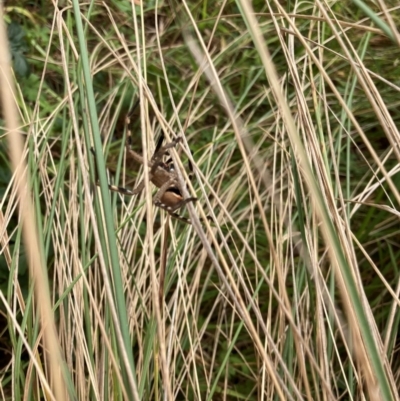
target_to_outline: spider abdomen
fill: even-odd
[[[165,209],[170,210],[175,210],[179,208],[182,204],[183,197],[182,196],[177,188],[171,188],[163,194],[160,201],[160,206]]]

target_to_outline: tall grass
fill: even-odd
[[[76,0],[63,9],[47,5],[41,10],[7,8],[7,18],[24,20],[33,52],[30,78],[15,78],[16,88],[2,86],[3,106],[9,99],[15,110],[4,107],[3,171],[13,170],[5,150],[13,149],[15,138],[23,137],[24,145],[13,158],[29,175],[14,172],[2,195],[2,275],[1,296],[4,325],[1,338],[8,355],[1,367],[1,399],[258,400],[327,400],[346,399],[397,400],[400,380],[399,347],[399,209],[398,78],[398,10],[341,2],[332,3],[270,2],[149,2],[134,6],[120,1],[84,5]],[[126,117],[137,98],[141,107],[131,117],[134,149],[150,157],[162,129],[167,140],[182,134],[183,144],[170,152],[185,196],[196,196],[199,200],[179,212],[192,219],[192,226],[174,219],[151,204],[155,189],[149,180],[149,168],[132,163],[125,151]],[[147,187],[139,196],[127,197],[109,191],[108,182],[131,188],[144,178]],[[31,21],[43,21],[41,42],[38,28],[24,19],[27,14]],[[193,166],[195,180],[188,181],[188,160]]]

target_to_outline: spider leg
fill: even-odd
[[[155,154],[157,154],[161,147],[165,136],[163,131],[161,131],[160,138],[159,138],[157,143],[156,146],[155,151],[152,158],[153,158]]]
[[[188,177],[190,181],[193,179],[194,174],[193,170],[193,166],[189,159],[188,160],[188,166],[189,170]]]
[[[198,199],[194,197],[189,197],[191,198],[183,199],[173,207],[171,208],[173,209],[168,209],[169,213],[171,211],[174,211],[182,207],[188,203],[191,202],[196,202]]]
[[[190,219],[185,217],[183,217],[176,213],[168,212],[170,216],[176,219],[186,223],[187,224],[192,224]]]
[[[131,121],[131,118],[138,105],[140,104],[140,97],[134,104],[131,109],[126,116],[125,121],[126,126],[129,126]]]
[[[126,140],[125,143],[127,154],[133,159],[137,162],[143,165],[145,161],[142,155],[136,152],[131,148],[132,142],[132,132],[130,127],[131,123],[131,118],[135,110],[139,104],[140,102],[140,98],[134,105],[127,115],[125,119]]]
[[[188,203],[197,201],[197,198],[191,197],[184,200],[178,188],[170,186],[166,188],[166,185],[165,188],[161,188],[159,192],[155,196],[153,200],[154,204],[170,213],[175,211],[179,209]]]
[[[132,190],[128,189],[128,188],[116,186],[112,184],[108,184],[109,189],[112,191],[121,193],[125,195],[132,196],[139,194],[143,189],[144,187],[144,181],[142,180],[137,186],[137,187]],[[95,173],[96,175],[96,185],[99,186],[99,181],[97,175],[97,169]],[[93,155],[95,155],[95,153],[94,148],[90,149]]]
[[[185,217],[181,216],[177,213],[174,211],[182,207],[189,202],[193,202],[197,201],[197,198],[192,198],[184,199],[183,200],[181,196],[170,191],[166,191],[166,193],[160,202],[155,200],[155,205],[163,209],[172,217],[191,225],[191,220]],[[168,203],[168,198],[172,195],[173,193],[172,197],[173,201]],[[162,201],[167,202],[162,204]],[[177,190],[176,187],[172,189]]]
[[[133,196],[139,194],[144,188],[144,180],[142,180],[137,186],[137,187],[132,190],[128,189],[128,188],[116,186],[111,184],[108,185],[110,190],[116,192],[118,192],[124,195]]]
[[[161,200],[168,189],[174,186],[174,183],[176,186],[176,181],[175,179],[171,179],[162,185],[159,189],[159,190],[154,197],[153,202],[158,206],[163,207],[160,205],[166,204],[164,201],[164,204]],[[182,197],[179,192],[179,195],[176,195],[182,199]]]
[[[169,149],[174,147],[181,141],[182,137],[178,137],[174,139],[174,140],[160,148],[163,138],[163,134],[157,143],[156,150],[152,157],[151,162],[151,169],[150,174],[152,175],[156,174],[157,168],[161,166],[166,170],[169,171],[173,170],[173,164],[171,164],[172,160],[171,157],[166,163],[163,161],[163,157],[168,150]]]
[[[172,179],[162,185],[159,190],[154,197],[153,201],[155,205],[164,209],[168,212],[173,212],[177,210],[189,202],[193,202],[197,201],[197,198],[191,197],[183,200],[180,190],[176,187],[177,183],[176,179]]]
[[[156,161],[163,157],[167,152],[168,150],[176,146],[182,139],[182,138],[183,137],[179,136],[175,138],[171,141],[171,142],[157,149],[157,148],[160,144],[160,140],[158,141],[155,153],[153,155],[151,161]]]
[[[193,170],[193,166],[189,159],[187,160],[188,170],[189,168],[188,176],[189,180],[193,180],[192,179],[194,175]],[[173,161],[171,157],[169,157],[165,163],[168,166],[173,166]],[[155,153],[152,160],[155,158],[156,151]],[[160,140],[159,141],[160,143]],[[157,145],[158,147],[158,144]],[[156,148],[157,150],[157,147]]]

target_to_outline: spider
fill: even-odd
[[[149,162],[147,162],[150,169],[149,174],[150,181],[159,189],[153,199],[153,203],[166,211],[173,217],[186,223],[191,224],[190,219],[180,216],[176,211],[188,203],[197,201],[197,198],[193,197],[183,199],[180,183],[171,158],[164,162],[163,159],[168,153],[169,149],[174,148],[182,140],[182,136],[178,136],[169,143],[163,146],[164,134],[162,133],[157,143],[155,151]],[[127,155],[140,164],[144,164],[145,160],[142,155],[131,149],[131,132],[129,128],[130,124],[130,118],[138,103],[138,101],[126,118],[127,132],[126,147]],[[122,187],[115,186],[110,184],[109,189],[122,194],[132,196],[139,194],[145,186],[144,179],[133,190]],[[189,167],[192,172],[192,166],[189,161]]]

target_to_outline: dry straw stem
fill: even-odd
[[[248,3],[242,2],[244,13],[248,19],[248,25],[252,31],[254,40],[263,60],[265,68],[273,89],[274,94],[281,109],[286,126],[293,141],[296,145],[297,150],[305,172],[305,176],[316,201],[316,205],[319,210],[320,217],[324,223],[326,228],[322,231],[325,233],[328,243],[333,243],[334,239],[331,234],[323,205],[320,198],[319,191],[315,184],[308,162],[301,143],[297,135],[295,126],[291,117],[290,112],[282,95],[277,77],[269,58],[266,45],[261,43],[262,34],[258,29],[257,22]],[[209,81],[229,115],[236,134],[236,138],[240,148],[242,141],[246,143],[248,152],[253,148],[250,140],[246,139],[245,130],[239,118],[234,115],[234,109],[230,103],[219,82],[217,74],[211,63],[211,59],[203,46],[206,56],[204,57],[197,47],[190,35],[186,33],[186,41],[201,69],[207,77]],[[375,377],[369,364],[370,359],[368,357],[365,350],[361,345],[359,327],[354,323],[352,326],[353,343],[355,347],[355,354],[365,368],[365,375],[370,378],[367,381],[371,396],[376,397],[379,392],[376,385]],[[353,304],[347,294],[343,280],[341,271],[338,267],[336,270],[339,283],[348,313],[348,318],[350,322],[358,322],[353,310]],[[372,147],[369,147],[378,165],[383,167],[386,180],[391,181],[390,177],[386,172],[378,156],[373,152]],[[252,176],[250,168],[246,162],[248,158],[242,149],[242,154],[250,180]],[[381,374],[383,393],[390,394],[387,386],[385,389],[385,376]],[[334,251],[331,256],[334,263],[337,267],[338,256]],[[369,80],[369,86],[364,88],[368,94],[373,86],[371,80]],[[365,139],[361,129],[354,118],[352,120],[358,128],[361,136]],[[328,300],[325,288],[323,286],[322,293],[326,301]],[[374,368],[379,370],[374,373],[380,375],[379,369],[383,372],[382,368],[379,365]],[[379,346],[380,342],[378,337],[375,337],[375,346]],[[253,188],[257,199],[257,191],[255,187],[254,181],[252,181]],[[336,95],[341,98],[335,87],[331,85]],[[351,115],[350,111],[342,100],[342,103],[348,113]],[[291,71],[294,77],[296,77],[296,72],[294,68]],[[304,40],[303,41],[304,46],[312,53]],[[393,190],[397,193],[393,183],[390,183]],[[264,223],[267,234],[269,231],[266,223]],[[325,19],[329,20],[328,14],[324,13]],[[386,114],[387,119],[382,123],[385,123],[391,117]],[[389,138],[393,137],[392,133],[388,132]],[[201,36],[198,32],[198,38],[201,42]],[[350,54],[347,52],[348,59],[351,60]],[[314,57],[314,60],[318,66],[318,60]],[[358,75],[359,79],[363,82],[362,76]],[[357,60],[358,64],[362,65],[361,60]],[[375,96],[380,99],[376,90]],[[277,25],[275,30],[279,31],[279,26]],[[352,260],[351,252],[348,259]],[[296,28],[293,23],[293,28],[296,33]],[[189,10],[186,6],[186,10],[189,15]],[[191,24],[195,27],[193,19]],[[388,126],[395,127],[393,123]],[[372,323],[374,319],[370,319],[370,324]],[[369,309],[367,306],[366,310],[368,314]],[[261,211],[263,207],[259,204]],[[283,8],[282,15],[285,15]],[[389,124],[382,124],[386,127]],[[374,100],[371,95],[370,100]],[[258,162],[258,167],[260,170],[260,165]],[[335,30],[331,23],[334,33]],[[282,44],[285,49],[285,43]],[[301,255],[306,256],[304,252]],[[364,335],[366,334],[364,326]],[[325,76],[329,81],[329,77]]]
[[[147,232],[147,247],[146,251],[148,252],[150,269],[153,310],[157,323],[158,345],[159,360],[161,361],[161,369],[163,384],[163,388],[167,399],[173,399],[173,395],[171,385],[171,379],[169,366],[166,354],[166,341],[165,328],[163,322],[159,294],[159,283],[157,277],[156,266],[154,253],[153,215],[152,211],[153,209],[149,175],[149,168],[147,163],[144,163],[145,190],[147,195],[146,200]],[[143,70],[146,71],[146,64],[142,66],[139,62],[137,66],[138,79],[139,97],[142,100],[144,97],[143,84],[145,80],[143,76]],[[146,52],[145,41],[138,40],[136,50],[138,59],[146,60]],[[134,26],[136,37],[140,37],[140,32],[138,28],[136,10],[132,7]],[[140,107],[142,132],[146,132],[146,117],[144,108]],[[145,135],[142,135],[142,141],[143,151],[146,156],[147,152],[147,139]],[[141,20],[141,25],[145,26],[143,18],[144,15],[142,7]],[[141,42],[144,46],[139,46]],[[114,26],[116,25],[113,20]]]
[[[13,170],[13,182],[16,189],[19,213],[19,220],[23,227],[24,242],[28,257],[30,273],[34,283],[36,297],[35,302],[41,321],[43,333],[43,347],[48,365],[48,370],[52,373],[45,378],[40,372],[39,376],[43,385],[48,391],[48,395],[51,399],[60,401],[67,400],[64,379],[61,369],[64,363],[61,356],[59,343],[55,328],[50,298],[50,294],[46,271],[46,267],[43,263],[43,258],[40,252],[41,248],[38,239],[38,231],[36,225],[37,220],[35,214],[30,191],[31,185],[27,176],[27,166],[25,160],[24,142],[20,130],[16,98],[16,93],[10,63],[11,59],[4,21],[3,4],[0,2],[0,84],[1,100],[8,143],[9,155]]]
[[[210,56],[201,40],[201,35],[197,31],[197,37],[202,44],[204,53],[200,51],[191,35],[186,31],[184,35],[187,45],[199,65],[200,69],[206,76],[212,87],[226,111],[229,117],[235,132],[236,139],[240,148],[247,175],[250,180],[251,184],[260,212],[265,232],[267,236],[271,252],[276,265],[279,265],[278,258],[274,249],[271,233],[263,211],[263,207],[244,146],[243,142],[247,140],[247,150],[254,149],[247,136],[244,125],[239,117],[235,115],[234,108],[223,88],[211,60]],[[225,261],[223,271],[216,260],[199,223],[196,227],[198,234],[202,240],[203,244],[219,273],[221,279],[230,293],[231,300],[235,305],[247,328],[250,332],[259,352],[274,383],[275,389],[282,400],[290,394],[282,394],[286,388],[282,384],[278,375],[276,375],[276,369],[270,358],[265,351],[264,345],[260,341],[259,335],[248,313],[238,288],[228,266]],[[258,314],[257,306],[252,302],[252,296],[248,293],[246,299],[252,306],[252,310],[257,314],[258,322],[264,330],[265,334],[269,333],[261,317]],[[283,302],[281,306],[286,312],[286,316],[291,322],[290,311],[290,304],[285,292],[283,292],[284,296]],[[306,377],[305,364],[301,367],[308,395],[311,396]],[[284,288],[283,280],[278,268],[278,279],[282,288]],[[219,260],[224,261],[223,253],[219,253]],[[190,11],[185,2],[186,11],[190,16]],[[194,28],[196,31],[196,25],[193,19],[191,21]],[[212,236],[213,243],[217,244],[216,238]],[[277,300],[281,303],[280,297],[276,294]],[[243,288],[246,290],[245,282],[242,282]],[[292,321],[292,328],[296,331],[295,326]],[[273,348],[273,340],[269,343]],[[237,225],[230,219],[233,226]],[[259,161],[258,166],[260,170],[261,163]],[[296,340],[302,337],[298,334]],[[286,367],[281,361],[283,369]],[[243,238],[243,244],[246,245],[246,242]],[[327,389],[329,389],[328,385],[324,383]],[[239,278],[242,276],[237,271]],[[260,273],[264,272],[260,267]],[[226,281],[225,274],[228,279]],[[293,386],[295,390],[297,386]]]
[[[103,336],[104,345],[108,349],[111,362],[115,369],[115,373],[120,383],[123,382],[121,375],[120,368],[113,351],[103,320],[101,313],[92,292],[91,285],[88,281],[78,254],[76,254],[77,246],[72,248],[75,261],[75,265],[80,269],[79,274],[86,288],[92,310],[96,319],[96,324],[99,328]],[[68,65],[65,55],[66,55],[64,39],[63,35],[60,35],[59,40],[67,94],[67,100],[70,110],[70,114],[77,151],[81,165],[85,165],[85,159],[82,152],[83,146],[78,123],[79,119],[75,112],[73,90],[73,86],[70,81]],[[105,257],[99,236],[99,231],[96,229],[93,232],[98,251],[100,264],[104,280],[104,285],[108,299],[108,306],[115,322],[118,322],[117,312],[112,291],[112,287],[107,270]],[[56,13],[55,21],[57,26],[58,32],[65,32],[69,38],[71,43],[72,41],[66,28],[62,11]],[[88,209],[91,220],[96,228],[96,220],[94,208],[92,203],[88,203]],[[87,175],[83,175],[83,183],[86,193],[90,193],[90,183]],[[89,374],[93,383],[97,382],[94,371],[89,364]],[[122,350],[122,337],[117,324],[116,327],[116,334]],[[125,398],[128,398],[127,389],[122,385],[121,390]],[[79,203],[75,203],[69,210],[79,210],[80,206]],[[76,286],[78,298],[82,296],[82,288]],[[131,387],[135,388],[134,379],[130,378]],[[89,359],[88,350],[85,350],[85,358]],[[124,361],[128,366],[127,357],[123,354]],[[73,53],[78,57],[77,49],[73,49]],[[70,217],[72,222],[75,218],[73,212]],[[74,243],[75,239],[70,237],[69,242]],[[79,197],[73,197],[74,203]],[[83,337],[83,332],[77,334]],[[96,392],[99,387],[95,386]]]
[[[85,85],[80,80],[81,110],[88,113],[88,118],[84,120],[86,148],[94,144],[96,163],[99,170],[100,193],[105,213],[101,217],[97,215],[99,223],[103,227],[97,227],[102,234],[103,238],[98,244],[99,249],[106,246],[107,260],[101,260],[103,277],[106,284],[109,310],[113,319],[114,326],[113,330],[117,338],[119,356],[123,362],[121,368],[124,381],[120,385],[125,386],[130,397],[138,401],[139,395],[133,370],[134,366],[130,335],[127,325],[128,319],[124,294],[121,290],[123,286],[123,280],[121,272],[113,221],[111,214],[111,204],[109,196],[107,179],[104,174],[105,165],[101,150],[102,146],[98,119],[86,41],[84,33],[79,2],[75,0],[73,4],[75,20],[80,49],[80,64]],[[81,166],[85,165],[83,155],[79,153]],[[88,183],[85,179],[86,194],[90,193]],[[99,201],[95,198],[95,205],[99,213]],[[91,211],[92,222],[96,225],[92,209]],[[93,171],[93,164],[90,163]]]
[[[384,154],[376,165],[364,149],[366,174],[344,194],[342,139],[352,141],[349,150],[360,144],[360,138],[340,118],[342,100],[332,87],[346,80],[333,81],[338,63],[345,70],[348,64],[384,87],[397,91],[396,83],[368,70],[359,59],[340,50],[336,36],[352,38],[362,31],[378,32],[360,23],[337,21],[333,31],[317,8],[305,8],[301,15],[269,12],[263,5],[255,23],[245,25],[246,12],[235,14],[239,1],[205,2],[201,18],[193,2],[161,3],[137,13],[118,9],[113,2],[80,4],[87,43],[92,47],[88,58],[89,72],[102,90],[94,93],[101,135],[99,154],[104,155],[110,175],[107,182],[130,188],[148,174],[148,169],[131,164],[126,156],[122,118],[140,93],[140,116],[131,126],[135,149],[151,157],[159,130],[163,128],[168,140],[181,134],[186,140],[171,154],[190,195],[200,199],[189,211],[192,219],[212,215],[214,223],[190,226],[164,218],[164,213],[151,205],[151,186],[138,197],[125,197],[105,190],[111,201],[110,210],[122,282],[120,291],[126,301],[129,336],[135,364],[130,377],[141,399],[244,399],[333,400],[350,396],[373,399],[374,383],[368,388],[363,381],[372,377],[364,346],[353,347],[354,328],[345,323],[352,314],[349,296],[340,304],[340,293],[347,290],[332,273],[338,263],[328,250],[333,244],[319,235],[326,224],[314,204],[320,202],[308,181],[306,163],[311,163],[341,245],[360,291],[365,265],[392,302],[384,346],[392,360],[399,289],[365,246],[374,243],[354,232],[360,213],[370,209],[381,186],[399,170],[388,166],[393,150]],[[93,132],[85,127],[88,112],[82,85],[74,15],[68,7],[55,12],[41,89],[30,116],[31,103],[21,106],[20,112],[30,130],[30,161],[37,162],[38,203],[42,208],[45,233],[54,250],[48,258],[52,279],[60,341],[74,388],[81,399],[115,398],[116,393],[130,399],[122,367],[128,364],[118,329],[119,317],[107,248],[111,246],[103,229],[105,206],[95,207],[101,191],[92,187],[93,158],[89,153]],[[9,303],[9,327],[23,334],[31,358],[38,348],[19,321],[18,308],[24,310],[24,296],[13,287]],[[281,74],[278,81],[261,62],[253,43],[259,41],[258,53],[262,55],[267,41]],[[10,184],[3,202],[4,225],[10,225],[18,192]],[[307,153],[305,161],[290,130],[285,102],[290,108]],[[43,382],[42,389],[48,392],[45,370],[35,373],[41,361],[37,357],[29,364],[27,376]],[[48,79],[55,76],[66,85],[50,99],[51,111],[47,112]],[[166,252],[165,287],[159,288],[159,254]],[[192,187],[185,176],[186,158],[192,162],[196,177]],[[1,244],[6,247],[18,231],[6,229]],[[394,133],[385,112],[381,112],[387,135]],[[395,206],[377,205],[397,218]],[[372,90],[368,77],[364,77],[362,92]],[[179,23],[186,24],[185,45]],[[288,97],[283,101],[278,94],[283,87]],[[370,299],[362,305],[367,310],[374,306]],[[384,107],[377,97],[375,113]],[[7,263],[16,264],[8,251]],[[275,85],[266,85],[265,74]],[[264,37],[255,32],[259,25]],[[159,289],[164,297],[159,303]]]
[[[279,85],[279,80],[269,55],[268,48],[262,39],[262,35],[250,4],[242,0],[241,5],[254,41],[263,63],[276,100],[281,110],[289,136],[295,145],[296,152],[303,168],[304,176],[314,200],[314,204],[322,223],[321,227],[331,256],[332,263],[335,268],[341,292],[348,315],[348,319],[352,332],[355,354],[363,368],[371,398],[379,400],[381,396],[392,398],[393,396],[386,374],[389,370],[385,355],[381,349],[382,345],[368,305],[364,303],[361,307],[361,300],[353,293],[348,294],[349,287],[356,279],[351,273],[346,275],[350,267],[346,262],[338,243],[319,189],[312,172],[309,162],[290,112]],[[361,136],[369,146],[369,144],[361,128],[331,81],[326,75],[326,80],[337,97]],[[400,199],[397,190],[373,149],[370,145],[369,150],[379,166],[382,166],[382,171],[398,201]],[[323,5],[317,0],[316,4],[334,32],[337,32]],[[306,42],[302,40],[303,45],[307,49],[315,64],[319,66],[318,60],[310,50]],[[351,63],[352,58],[338,35],[336,35]],[[360,81],[364,83],[364,78],[355,67],[355,71]],[[296,33],[296,28],[290,18],[286,18],[292,28]],[[278,10],[285,16],[285,10],[277,3]],[[365,299],[360,284],[357,289],[361,292],[361,298]],[[347,260],[350,264],[353,258],[348,254]],[[372,80],[366,90],[373,88]],[[393,133],[388,130],[388,136],[393,138]],[[362,347],[363,339],[367,344],[366,348]],[[381,357],[386,365],[386,373],[382,363]],[[385,122],[392,120],[386,115]],[[371,103],[375,105],[374,99],[370,97]],[[342,239],[347,243],[343,231]],[[335,227],[341,227],[340,221]],[[381,116],[377,107],[376,112]],[[395,127],[389,123],[388,127]],[[379,103],[380,97],[376,95]],[[383,104],[382,109],[387,110]],[[355,271],[354,266],[351,271]],[[392,386],[394,382],[391,378]]]

